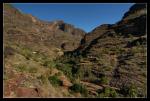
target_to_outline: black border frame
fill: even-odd
[[[149,10],[149,5],[146,0],[120,0],[116,1],[108,0],[90,0],[92,1],[84,0],[58,0],[60,1],[56,0],[1,0],[0,3],[1,1],[0,8],[1,6],[0,12],[1,10],[1,14],[4,14],[2,13],[3,11],[3,3],[147,3],[147,14],[150,9]],[[107,99],[108,98],[99,98],[101,99],[97,98],[72,98],[74,99],[68,98],[63,98],[63,99],[61,98],[3,98],[3,90],[2,93],[1,91],[2,97],[0,97],[4,99],[1,100],[43,100],[41,101],[50,100],[65,100],[63,101],[68,100],[87,100],[85,101],[90,100],[94,101],[97,100],[116,100],[114,101],[119,100],[117,101],[124,100],[142,100],[144,101],[149,99],[149,95],[150,91],[148,86],[149,84],[150,78],[148,72],[150,68],[148,66],[149,61],[148,61],[149,56],[147,56],[147,98],[135,98],[137,99],[131,98],[114,98],[116,99],[111,98]],[[2,65],[3,67],[3,59],[2,55],[3,57],[3,34],[2,34],[4,32],[1,32],[1,39],[2,37],[1,42],[2,40],[1,45],[2,43],[1,48],[1,55],[0,55],[2,58],[1,59]],[[148,21],[150,17],[147,16],[147,34],[148,32],[148,22],[150,21]],[[148,33],[147,35],[147,49],[148,47],[148,39],[149,41]],[[1,68],[1,78],[3,73],[3,72],[2,66]],[[2,84],[1,89],[2,91],[3,87],[3,84],[1,83]],[[148,48],[147,51],[147,55],[149,55],[148,52]],[[0,19],[3,19],[3,15],[1,15],[2,18]],[[3,24],[3,20],[1,20],[0,21],[2,21]],[[2,29],[1,31],[3,31]],[[3,78],[2,79],[3,81]]]

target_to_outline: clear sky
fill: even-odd
[[[96,27],[102,24],[113,24],[117,22],[122,18],[124,13],[128,11],[129,9],[134,3],[108,3],[90,4],[85,4],[87,3],[81,4],[82,3],[78,4],[79,3],[73,4],[64,4],[40,3],[13,3],[14,6],[23,12],[29,14],[31,14],[36,17],[40,19],[45,21],[62,20],[67,23],[72,24],[76,27],[85,30],[86,32],[90,32],[92,30]]]

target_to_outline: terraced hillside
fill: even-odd
[[[75,50],[72,52],[67,52],[64,54],[72,55],[77,58],[79,58],[78,63],[75,65],[79,68],[82,75],[80,78],[81,82],[86,84],[88,83],[95,84],[95,88],[97,86],[104,86],[104,88],[98,87],[101,89],[96,89],[93,91],[93,96],[108,97],[114,97],[112,96],[119,97],[144,97],[146,96],[147,74],[147,62],[146,60],[147,56],[146,51],[147,53],[147,46],[146,39],[147,41],[146,26],[146,5],[144,4],[134,4],[130,9],[123,17],[121,21],[120,21],[115,24],[106,24],[99,26],[89,33],[85,35],[81,42],[80,46]],[[118,95],[111,95],[111,88],[114,88],[112,92]],[[105,88],[109,89],[106,94],[105,92]],[[88,85],[87,88],[89,88]],[[91,92],[90,89],[89,92]]]

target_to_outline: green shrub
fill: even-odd
[[[136,86],[134,85],[132,85],[129,87],[128,94],[130,97],[137,97],[138,94],[136,93],[138,93],[137,90]]]
[[[137,87],[135,85],[131,84],[132,85],[126,85],[122,86],[121,91],[122,94],[128,97],[137,97],[138,93],[137,91]]]
[[[23,47],[23,49],[21,46],[21,54],[25,56],[28,61],[32,56],[31,50],[27,48]]]
[[[60,78],[59,80],[57,76],[50,76],[48,79],[53,86],[61,86],[62,85],[62,81],[61,83]]]
[[[113,89],[111,88],[106,88],[108,87],[104,88],[104,89],[99,95],[99,97],[117,97],[118,96],[117,92]]]
[[[72,84],[74,85],[69,88],[74,92],[78,93],[79,92],[84,95],[87,95],[88,93],[87,89],[86,88],[86,87],[81,84],[75,83],[76,84]]]
[[[63,64],[59,63],[61,64],[57,64],[56,68],[57,66],[57,69],[61,70],[64,74],[72,80],[73,79],[72,74],[72,68],[70,64]]]
[[[79,67],[78,69],[77,65],[79,61],[79,59],[76,59],[74,56],[70,55],[69,56],[67,55],[60,58],[57,58],[55,61],[56,64],[55,67],[60,70],[72,81],[74,81],[74,78],[78,77],[79,73]]]
[[[118,96],[117,92],[113,89],[110,89],[110,97],[117,97]]]
[[[104,84],[108,84],[109,82],[108,78],[104,76],[100,78],[100,83]]]

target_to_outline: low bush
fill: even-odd
[[[104,89],[99,95],[99,97],[117,97],[118,96],[117,92],[113,89],[111,88],[106,88],[108,87],[104,88]]]
[[[50,76],[48,79],[53,86],[61,86],[62,84],[61,80],[59,79],[58,78],[58,77],[54,75],[55,76]]]
[[[78,77],[80,70],[78,65],[77,67],[77,65],[79,61],[79,59],[75,57],[74,56],[69,54],[69,55],[62,56],[61,58],[57,58],[54,62],[55,63],[55,67],[60,70],[72,81],[74,81],[74,78]]]
[[[76,84],[72,84],[74,85],[70,87],[71,90],[76,93],[80,92],[81,94],[86,95],[88,94],[88,92],[86,88],[86,87],[81,84],[75,83]]]
[[[103,84],[108,84],[109,82],[108,78],[104,76],[103,75],[100,79],[100,83]]]
[[[130,85],[126,85],[122,86],[121,90],[120,90],[122,94],[126,96],[127,97],[137,97],[138,93],[137,91],[137,87],[135,85],[131,84]]]

